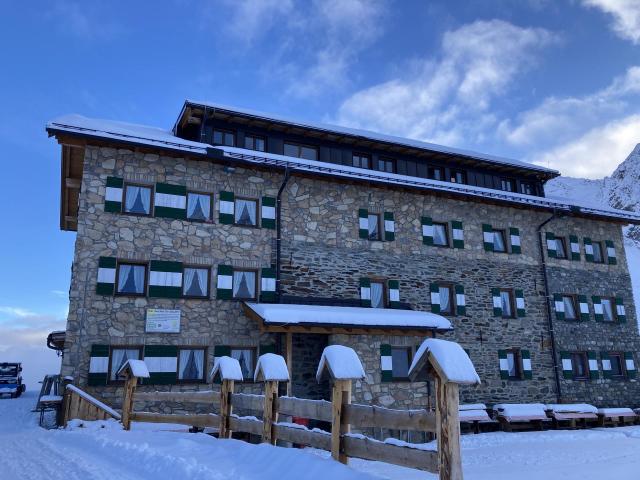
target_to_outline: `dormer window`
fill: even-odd
[[[318,152],[317,148],[310,146],[292,143],[286,142],[284,144],[284,155],[299,158],[310,160],[318,160]]]
[[[396,163],[394,159],[386,158],[380,158],[378,161],[378,170],[384,172],[391,173],[395,173],[396,171]]]
[[[464,171],[460,170],[451,170],[450,182],[461,184],[466,184],[466,175]]]
[[[245,135],[245,139],[244,146],[246,149],[258,151],[263,152],[266,150],[266,142],[264,137],[252,135]]]
[[[352,166],[359,168],[362,168],[369,169],[371,164],[370,157],[367,155],[356,153],[355,152],[352,156]]]
[[[528,195],[533,195],[534,193],[533,186],[531,183],[527,182],[520,182],[520,193]]]
[[[444,177],[444,173],[443,168],[439,167],[429,167],[428,170],[428,178],[434,180],[442,181]]]
[[[216,129],[214,129],[212,136],[213,140],[213,144],[228,146],[233,147],[235,146],[235,135],[233,132]]]
[[[515,181],[512,179],[502,178],[501,181],[501,190],[509,192],[514,192],[515,190]]]

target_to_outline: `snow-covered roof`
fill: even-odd
[[[289,381],[289,372],[284,357],[273,353],[267,353],[260,356],[258,359],[254,376],[254,381]]]
[[[211,372],[211,380],[215,379],[219,374],[221,379],[222,380],[226,380],[243,381],[242,370],[238,360],[228,356],[223,356],[215,358],[214,365]]]
[[[355,380],[365,378],[365,373],[361,362],[357,354],[352,348],[341,345],[332,345],[325,347],[318,366],[316,378],[319,383],[326,371],[333,380]]]
[[[480,379],[468,355],[458,343],[440,339],[429,338],[423,341],[415,355],[409,370],[409,376],[414,379],[430,364],[442,378],[444,382],[463,384],[480,384]]]
[[[193,105],[222,110],[269,121],[283,122],[298,127],[342,135],[346,135],[359,138],[393,144],[441,153],[462,156],[485,162],[512,166],[529,170],[555,174],[560,174],[555,170],[518,160],[457,148],[445,146],[423,141],[395,136],[371,131],[317,122],[302,121],[284,116],[220,104],[212,102],[187,100],[184,106]],[[178,120],[183,116],[182,111]]]
[[[149,378],[150,376],[148,368],[144,360],[128,359],[121,367],[118,371],[117,374],[118,377],[122,376],[127,369],[130,369],[131,373],[134,377],[143,378]]]
[[[271,304],[246,302],[247,307],[260,317],[265,324],[288,325],[310,324],[332,326],[357,326],[367,328],[414,328],[448,330],[452,328],[450,321],[443,317],[434,313],[410,310],[368,308],[290,304]]]

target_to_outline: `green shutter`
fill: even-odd
[[[187,194],[185,186],[175,185],[163,183],[156,183],[156,188],[154,198],[154,216],[173,219],[186,219],[186,208]]]
[[[399,280],[388,280],[389,298],[389,308],[398,308],[400,305],[399,284]]]
[[[570,244],[570,248],[571,260],[576,261],[580,261],[581,257],[580,252],[580,246],[579,241],[577,236],[573,235],[572,234],[569,238]]]
[[[604,319],[603,312],[603,308],[601,302],[601,298],[598,296],[592,296],[592,300],[594,308],[594,312],[595,320],[598,321],[603,321]]]
[[[492,296],[493,312],[493,317],[502,317],[503,312],[502,311],[502,302],[500,294],[500,288],[492,288],[491,291]]]
[[[276,299],[276,272],[274,268],[263,268],[261,271],[261,287],[260,298],[261,302],[274,302]]]
[[[626,321],[626,310],[624,304],[623,298],[619,297],[618,296],[615,300],[616,317],[618,322],[621,323],[625,323]]]
[[[433,245],[433,225],[431,217],[424,217],[424,215],[421,219],[422,231],[423,244],[428,245]]]
[[[509,228],[511,248],[511,254],[521,254],[521,239],[519,229],[514,227]]]
[[[606,248],[606,252],[608,264],[614,265],[617,264],[616,252],[615,247],[613,241],[610,240],[606,240],[605,243]]]
[[[500,378],[506,381],[509,377],[509,372],[507,358],[507,354],[506,350],[499,350],[498,349]]]
[[[431,309],[432,313],[440,313],[440,286],[436,283],[430,283],[430,289]]]
[[[122,178],[114,177],[107,177],[106,183],[105,200],[104,210],[107,212],[120,213],[122,210],[123,185],[124,183]]]
[[[585,258],[587,262],[592,262],[594,261],[593,250],[592,242],[590,238],[586,236],[583,240],[583,241],[585,248]]]
[[[387,344],[381,344],[380,347],[381,369],[381,382],[391,382],[393,377],[392,372],[392,359],[391,346]]]
[[[259,355],[262,355],[268,353],[276,353],[276,345],[274,344],[263,344],[259,345]]]
[[[150,376],[148,379],[144,379],[141,383],[148,384],[175,384],[177,381],[177,358],[178,350],[176,346],[168,345],[146,345],[144,348],[144,359],[149,370]]]
[[[564,352],[560,352],[562,371],[563,369],[563,377],[566,379],[573,379],[573,370],[572,365],[571,356],[570,352]]]
[[[611,378],[611,367],[609,353],[607,352],[601,352],[600,354],[603,372],[603,378],[607,379]]]
[[[553,295],[554,299],[554,307],[556,315],[556,319],[559,320],[564,320],[565,318],[564,303],[562,298],[562,294],[556,293]]]
[[[579,305],[578,306],[579,310],[580,320],[585,321],[589,321],[590,319],[590,315],[588,301],[586,296],[584,295],[579,295],[578,298]]]
[[[524,297],[523,290],[519,289],[515,289],[515,296],[517,316],[520,317],[524,317],[526,314],[526,309]]]
[[[264,196],[262,197],[261,212],[261,224],[262,228],[272,229],[276,229],[276,198],[272,197]]]
[[[456,303],[456,315],[466,315],[466,299],[463,285],[455,285]]]
[[[370,278],[361,277],[359,281],[360,289],[360,293],[361,305],[364,307],[371,307],[371,295]]]
[[[391,212],[384,212],[384,235],[385,241],[395,241],[395,227],[394,214]]]
[[[451,223],[453,242],[453,248],[464,249],[464,234],[463,225],[461,221],[452,221]]]
[[[116,268],[117,261],[115,257],[99,257],[96,289],[96,293],[100,295],[113,295],[115,286]]]
[[[217,285],[216,298],[220,300],[228,300],[232,298],[233,274],[233,267],[228,265],[218,265],[217,278]]]
[[[359,238],[364,239],[369,239],[368,216],[368,209],[358,209],[359,225]]]
[[[596,352],[592,351],[588,351],[587,354],[589,366],[589,372],[591,380],[597,380],[599,377],[598,364],[597,359]]]
[[[549,258],[556,258],[557,256],[557,247],[554,234],[550,232],[546,232],[545,237],[546,235],[546,238],[547,254]]]
[[[634,357],[632,352],[625,352],[624,354],[626,370],[627,374],[627,378],[631,379],[636,377],[637,371],[634,360]]]
[[[219,201],[219,222],[222,224],[233,224],[235,219],[234,217],[235,207],[235,198],[233,192],[225,191],[221,191]]]
[[[108,381],[109,346],[110,345],[100,344],[92,344],[90,352],[90,360],[88,376],[88,385],[91,386],[107,385]]]
[[[523,371],[523,375],[524,379],[532,379],[532,369],[530,351],[528,350],[521,350],[521,355]]]
[[[151,260],[150,264],[149,283],[149,297],[174,298],[180,298],[182,295],[182,286],[183,266],[181,262]]]
[[[491,225],[487,224],[482,224],[484,251],[494,251],[494,243],[493,230]]]

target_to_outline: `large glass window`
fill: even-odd
[[[352,156],[352,166],[360,168],[364,168],[366,169],[370,168],[370,157],[367,155],[355,153]]]
[[[187,193],[187,219],[194,221],[201,221],[203,222],[211,220],[212,207],[211,209],[212,201],[212,195],[192,192]]]
[[[129,360],[140,360],[140,347],[123,347],[121,348],[111,348],[110,365],[110,375],[109,377],[110,381],[115,381],[119,380],[116,375],[122,366]]]
[[[380,215],[378,214],[373,214],[369,213],[368,216],[368,236],[369,240],[381,240]]]
[[[461,184],[466,184],[466,174],[464,171],[460,170],[451,170],[450,182]]]
[[[242,299],[255,299],[256,297],[257,284],[256,279],[256,272],[251,270],[233,270],[233,298]]]
[[[117,274],[118,279],[117,286],[117,293],[125,295],[144,295],[146,290],[146,265],[123,263],[119,263]]]
[[[195,382],[204,380],[204,370],[205,348],[180,348],[178,352],[178,381],[190,381]]]
[[[257,200],[237,198],[235,200],[235,224],[249,226],[257,226]]]
[[[371,302],[371,306],[374,308],[385,308],[384,289],[384,284],[381,282],[370,282]]]
[[[197,297],[204,298],[208,297],[209,287],[209,268],[185,267],[183,274],[183,295],[189,297]]]
[[[284,143],[284,155],[289,156],[311,160],[318,160],[318,152],[317,148],[309,146],[291,143]]]
[[[391,351],[392,361],[392,378],[399,380],[407,379],[411,358],[411,349],[406,347],[392,347]]]
[[[564,318],[567,320],[576,320],[577,318],[575,299],[575,297],[571,295],[562,295],[562,299],[564,307]]]
[[[235,145],[235,135],[233,132],[215,129],[213,131],[213,143],[215,144],[234,147]]]
[[[242,371],[243,378],[250,381],[253,380],[253,377],[255,365],[255,348],[231,348],[230,353],[231,357],[236,359],[239,363]]]
[[[511,179],[508,179],[505,178],[501,179],[501,189],[504,191],[510,192],[514,192],[515,190],[515,181]]]
[[[582,352],[576,352],[571,354],[572,371],[574,380],[584,380],[589,378],[588,359],[586,353]]]
[[[593,262],[596,263],[604,263],[604,259],[603,255],[602,246],[600,242],[594,242],[592,243],[593,251]]]
[[[433,223],[433,244],[437,246],[448,246],[449,244],[448,239],[447,224],[439,223]]]
[[[266,142],[264,137],[251,135],[245,135],[245,148],[247,149],[264,152],[266,148]]]
[[[512,318],[514,313],[513,308],[513,296],[511,290],[500,290],[500,294],[502,313],[503,318]]]
[[[531,183],[525,182],[520,182],[520,193],[528,195],[533,195],[534,193],[533,186]]]
[[[613,322],[615,319],[614,307],[614,303],[613,299],[609,298],[602,298],[601,301],[603,312],[603,320],[609,322]]]
[[[137,215],[151,215],[151,187],[138,185],[126,184],[125,189],[124,212],[127,213]]]
[[[505,235],[505,230],[493,230],[493,250],[496,252],[507,252],[506,246]]]

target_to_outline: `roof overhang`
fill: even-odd
[[[65,341],[66,333],[65,331],[53,331],[48,335],[47,340],[47,347],[56,351],[61,352],[64,350],[64,345]]]
[[[370,334],[404,335],[419,336],[432,336],[436,333],[453,330],[451,324],[445,317],[432,313],[412,310],[380,309],[357,307],[346,307],[315,305],[287,304],[276,304],[243,302],[243,310],[248,317],[257,321],[262,331],[275,333],[280,332],[313,333]]]

